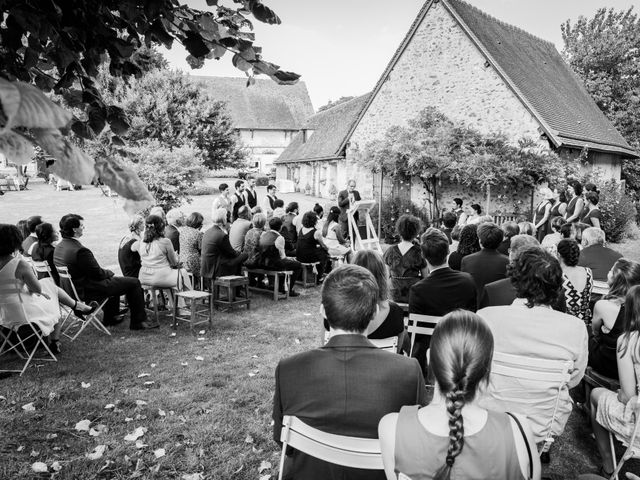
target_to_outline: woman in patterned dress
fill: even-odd
[[[202,243],[203,233],[201,230],[203,223],[203,215],[198,212],[193,212],[188,216],[185,226],[179,228],[180,233],[179,237],[180,247],[180,259],[184,267],[196,277],[200,276],[201,245]]]
[[[636,420],[635,406],[640,382],[640,286],[634,286],[629,291],[625,299],[624,332],[617,340],[617,361],[621,388],[616,392],[601,388],[594,389],[591,394],[591,422],[596,439],[596,443],[602,459],[601,473],[608,478],[614,470],[609,443],[609,432],[613,433],[618,439],[625,442],[629,442]],[[640,437],[636,437],[634,444],[636,448],[640,448]]]
[[[565,240],[560,241],[557,246],[558,257],[563,273],[563,285],[566,307],[566,313],[578,317],[588,325],[591,321],[590,298],[593,285],[593,276],[590,268],[583,267],[578,265],[580,250],[579,246],[575,240]]]

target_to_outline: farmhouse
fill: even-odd
[[[525,136],[566,156],[578,156],[584,147],[588,148],[588,168],[596,168],[604,177],[620,179],[622,159],[638,156],[596,105],[582,84],[551,43],[501,21],[460,0],[433,0],[426,2],[371,93],[311,116],[276,162],[278,177],[297,181],[300,189],[309,186],[312,193],[330,197],[332,192],[343,189],[349,177],[356,179],[360,192],[366,197],[377,196],[380,182],[378,177],[359,166],[356,160],[368,142],[381,137],[390,126],[405,124],[427,106],[434,106],[454,121],[462,122],[484,133],[503,132],[514,143]],[[393,185],[388,179],[383,182],[382,194],[404,188],[396,183],[405,183],[404,190],[417,205],[427,195],[420,182],[400,179]],[[454,196],[482,203],[484,193],[472,191],[451,184],[440,191],[447,201]],[[513,198],[503,205],[497,197],[491,204],[503,211],[513,210]]]
[[[243,145],[249,152],[249,162],[261,172],[268,173],[274,161],[291,141],[295,134],[301,129],[305,119],[313,114],[313,107],[305,83],[301,81],[294,85],[279,85],[269,79],[255,79],[255,83],[247,88],[247,78],[233,77],[221,77],[191,76],[205,87],[212,98],[226,103],[230,115]]]

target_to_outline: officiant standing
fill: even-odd
[[[347,189],[339,192],[338,199],[338,205],[341,211],[339,218],[339,223],[343,233],[343,235],[348,236],[350,235],[348,224],[348,216],[347,212],[352,208],[354,202],[362,200],[359,193],[356,189],[356,181],[352,179],[348,181]],[[358,212],[354,212],[354,219],[357,225],[358,219]]]

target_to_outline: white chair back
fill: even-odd
[[[379,440],[364,438],[344,436],[323,432],[306,424],[295,416],[284,415],[283,420],[283,425],[280,439],[283,445],[281,456],[278,480],[282,480],[283,468],[286,452],[288,446],[326,462],[347,467],[363,469],[382,470],[383,466]]]
[[[407,329],[411,339],[410,354],[412,354],[416,335],[418,334],[432,336],[435,328],[442,317],[412,313],[410,313],[408,318]]]
[[[56,265],[57,270],[60,278],[60,287],[69,295],[76,301],[81,301],[73,282],[67,266],[60,266]]]
[[[45,277],[53,278],[51,270],[48,263],[45,261],[39,261],[31,260],[30,264],[33,268],[35,274],[38,279],[47,278]]]

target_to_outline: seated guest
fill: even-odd
[[[562,294],[562,271],[557,259],[542,249],[527,249],[519,253],[508,269],[518,297],[510,306],[487,307],[478,311],[478,315],[486,320],[493,334],[496,352],[535,358],[561,361],[572,360],[573,366],[568,383],[569,388],[576,387],[583,377],[587,361],[587,330],[585,324],[574,316],[556,311],[551,308]],[[529,418],[536,442],[543,441],[551,418],[556,417],[551,429],[555,436],[562,432],[571,412],[572,402],[567,388],[561,391],[558,404],[538,380],[492,376],[483,406],[496,411],[521,413]],[[550,383],[549,389],[555,385]]]
[[[421,479],[448,479],[453,472],[454,478],[511,479],[540,479],[540,462],[529,424],[525,416],[486,410],[480,406],[478,400],[489,381],[494,342],[491,332],[484,321],[476,314],[464,311],[455,311],[445,316],[436,327],[431,342],[429,369],[435,381],[434,398],[428,406],[421,408],[417,405],[402,407],[399,413],[389,413],[380,421],[379,432],[383,461],[388,480],[400,478]]]
[[[582,244],[583,248],[581,252],[578,265],[592,269],[594,280],[604,281],[607,280],[607,275],[613,265],[623,255],[618,252],[605,246],[605,234],[603,230],[594,227],[590,227],[585,229],[582,235]]]
[[[317,216],[315,212],[309,211],[304,214],[302,218],[302,227],[298,234],[298,239],[296,247],[296,258],[299,262],[306,263],[320,262],[316,267],[317,273],[317,277],[320,281],[323,277],[329,260],[328,251],[328,247],[325,245],[321,231],[316,228],[318,220]]]
[[[236,219],[231,225],[229,231],[229,240],[232,248],[238,252],[242,252],[245,236],[251,227],[251,213],[249,207],[245,205],[238,207]]]
[[[184,226],[180,228],[180,234],[179,238],[180,244],[180,260],[186,269],[196,277],[200,277],[201,265],[201,252],[203,233],[201,229],[203,225],[204,218],[202,214],[198,212],[193,212],[187,218]]]
[[[577,241],[576,239],[576,235],[574,225],[573,223],[567,223],[565,219],[565,223],[562,224],[560,228],[560,232],[562,239],[573,239]]]
[[[580,221],[592,227],[601,228],[601,212],[598,206],[599,196],[596,192],[590,191],[585,194],[586,210],[585,214]]]
[[[519,230],[519,234],[524,234],[534,236],[536,236],[536,229],[533,223],[531,222],[523,221],[525,222],[520,222],[518,225]]]
[[[246,233],[242,252],[248,255],[245,264],[249,267],[253,267],[258,265],[260,258],[259,241],[261,236],[264,232],[267,219],[264,213],[258,213],[252,216],[252,228]]]
[[[104,308],[104,325],[111,325],[121,322],[124,316],[119,311],[120,296],[125,294],[129,307],[131,316],[130,325],[131,330],[140,330],[152,327],[146,321],[146,312],[144,306],[144,296],[139,280],[135,278],[115,276],[112,271],[103,269],[98,264],[92,252],[81,244],[78,239],[84,234],[84,220],[81,216],[74,214],[67,214],[60,219],[60,233],[63,238],[54,249],[54,265],[67,267],[79,296],[84,301],[109,298]]]
[[[294,246],[297,242],[298,230],[297,225],[295,221],[299,213],[299,207],[297,202],[290,202],[287,206],[285,211],[285,215],[283,219],[283,227],[285,227],[289,235],[289,239]],[[285,236],[286,236],[284,232],[280,232]]]
[[[460,237],[457,249],[449,255],[448,262],[449,268],[460,271],[462,259],[466,256],[477,252],[481,250],[477,234],[477,223],[463,226],[460,233]]]
[[[131,250],[140,254],[141,260],[141,267],[138,278],[141,284],[163,288],[178,287],[183,284],[187,289],[193,288],[185,270],[181,268],[179,259],[170,240],[164,236],[165,224],[159,216],[150,215],[145,220],[145,227],[141,241],[132,243]]]
[[[182,211],[174,208],[170,210],[166,213],[165,222],[166,223],[164,236],[171,241],[174,250],[178,255],[180,252],[180,239],[179,241],[180,234],[179,229],[183,224],[184,215]]]
[[[458,218],[454,212],[444,212],[442,219],[443,227],[441,227],[441,231],[443,231],[449,240],[450,246],[452,242],[451,233],[454,227],[456,226]]]
[[[460,225],[456,225],[453,229],[451,233],[451,239],[452,241],[450,245],[450,251],[454,253],[457,249],[459,244],[461,229],[462,231],[462,226]]]
[[[591,324],[591,316],[590,303],[593,280],[592,272],[589,268],[577,266],[580,253],[580,249],[577,243],[573,240],[561,240],[557,247],[558,258],[563,272],[563,288],[566,306],[566,313],[574,316],[582,320],[587,324]]]
[[[424,259],[419,245],[414,243],[419,235],[421,228],[421,222],[417,217],[407,214],[401,215],[396,224],[396,230],[400,236],[401,241],[387,249],[384,253],[383,259],[389,270],[391,281],[391,297],[394,301],[406,303],[408,299],[410,287],[427,275],[427,265]]]
[[[590,228],[590,225],[580,222],[574,222],[576,223],[572,223],[574,231],[573,236],[574,234],[574,239],[579,243],[577,244],[582,245],[582,239],[584,231],[588,228]]]
[[[557,256],[557,246],[560,241],[564,238],[561,232],[561,228],[566,222],[562,216],[556,216],[551,220],[550,225],[552,233],[547,234],[542,241],[541,246],[552,254],[552,255]]]
[[[447,256],[449,252],[448,240],[444,234],[436,229],[430,228],[422,235],[421,242],[422,253],[427,263],[429,274],[410,288],[409,299],[409,312],[435,316],[443,316],[458,308],[474,311],[476,309],[477,297],[475,282],[470,274],[456,271],[447,266]],[[426,354],[428,347],[428,336],[417,335],[413,354],[424,370]],[[462,229],[471,228],[475,229],[476,225],[467,225]]]
[[[595,303],[592,324],[592,336],[589,343],[589,365],[596,371],[601,374],[614,379],[618,379],[618,371],[616,359],[616,349],[617,341],[624,329],[625,308],[624,304],[627,293],[633,286],[640,285],[640,264],[624,258],[616,261],[608,275],[609,292],[600,300]]]
[[[31,266],[17,253],[21,247],[23,239],[22,234],[16,226],[7,224],[0,224],[0,283],[13,281],[17,281],[17,285],[21,291],[20,299],[8,297],[6,293],[0,293],[0,316],[3,326],[10,326],[12,321],[26,320],[37,326],[43,337],[48,337],[49,348],[54,355],[60,353],[59,333],[60,303],[74,310],[76,315],[90,312],[93,308],[83,303],[75,301],[63,290],[55,285],[51,278],[37,279]],[[24,308],[25,319],[21,318],[24,313],[12,310],[14,305]]]
[[[477,252],[464,257],[461,262],[460,271],[470,273],[475,282],[478,295],[481,295],[486,284],[502,279],[506,278],[506,268],[509,261],[508,257],[499,253],[497,249],[503,238],[503,233],[501,229],[493,223],[483,223],[478,226],[477,232],[481,250]]]
[[[328,249],[329,255],[337,257],[344,256],[347,263],[350,261],[351,251],[349,243],[341,229],[339,218],[341,212],[338,206],[332,206],[330,209],[323,227],[322,232],[324,242]]]
[[[243,262],[247,259],[247,254],[243,253],[239,253],[232,248],[229,239],[226,228],[228,212],[226,208],[219,208],[214,211],[212,216],[213,224],[203,235],[201,251],[201,277],[212,280],[222,276],[235,275],[240,275]]]
[[[324,209],[320,204],[316,203],[313,208],[313,212],[316,213],[318,220],[316,226],[317,229],[321,232],[325,221],[324,214]]]
[[[479,308],[492,306],[511,305],[518,295],[509,275],[509,270],[507,270],[507,278],[486,284],[479,304]],[[540,248],[540,245],[535,237],[528,235],[519,235],[512,237],[509,258],[510,262],[513,263],[521,251],[531,248]],[[566,311],[564,295],[559,295],[557,303],[551,306],[556,310],[562,312]]]
[[[616,437],[628,444],[631,439],[638,414],[634,404],[636,400],[640,383],[640,286],[634,286],[628,292],[624,306],[624,329],[622,334],[618,339],[615,348],[621,388],[616,392],[603,388],[595,388],[591,394],[591,422],[598,449],[602,459],[601,473],[609,478],[614,470],[614,466],[609,443],[609,432],[613,433]],[[634,444],[635,449],[640,446],[640,439],[636,437]]]
[[[356,437],[377,438],[377,424],[384,415],[398,410],[405,405],[426,405],[426,391],[423,377],[415,360],[399,355],[391,355],[374,347],[363,335],[378,308],[378,286],[372,274],[362,267],[347,264],[332,271],[323,283],[321,313],[329,322],[331,338],[324,347],[295,355],[280,361],[275,372],[276,382],[273,409],[273,438],[280,443],[283,415],[295,415],[304,422],[327,433]],[[359,480],[384,480],[385,476],[383,471],[353,469],[326,462],[290,448],[285,459],[284,477],[308,480],[342,479]]]
[[[25,240],[30,234],[29,229],[27,224],[28,220],[26,219],[22,219],[17,222],[16,226],[21,234],[22,239],[21,242]],[[21,245],[20,250],[19,248],[20,253],[24,253],[22,247]]]
[[[511,238],[519,234],[519,228],[517,222],[509,221],[502,224],[501,228],[503,232],[503,239],[498,248],[497,249],[498,252],[504,255],[509,255],[509,251],[510,243]]]
[[[394,302],[389,300],[389,277],[386,266],[380,254],[373,250],[361,250],[354,255],[353,264],[363,267],[373,274],[378,286],[378,311],[369,324],[366,330],[367,337],[371,339],[383,339],[397,336],[399,349],[401,348],[405,337],[404,320],[404,310]]]
[[[294,297],[300,296],[294,289],[295,283],[301,277],[302,269],[302,265],[296,260],[287,256],[285,252],[285,239],[279,232],[283,230],[282,220],[274,216],[268,223],[269,228],[261,236],[259,241],[260,257],[260,263],[263,268],[276,271],[289,270],[294,273],[290,275],[289,296]]]
[[[136,215],[129,220],[129,233],[121,239],[118,250],[118,258],[119,264],[122,274],[126,277],[138,278],[139,273],[141,266],[141,261],[139,253],[131,250],[131,246],[136,242],[140,240],[144,225],[144,219],[141,215]]]
[[[53,280],[56,285],[60,284],[59,279],[59,275],[55,267],[54,261],[53,259],[55,247],[53,244],[59,239],[51,223],[41,223],[36,228],[36,234],[38,241],[31,248],[31,256],[34,261],[39,262],[46,262],[50,269]]]
[[[29,236],[25,237],[22,243],[21,248],[23,252],[23,256],[27,257],[31,257],[31,250],[34,244],[38,241],[36,233],[36,227],[42,223],[43,223],[42,216],[32,216],[27,219],[27,223],[26,225],[29,232]]]

